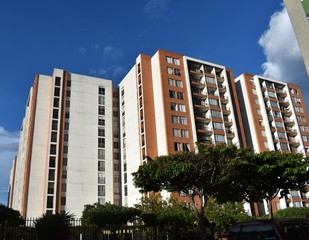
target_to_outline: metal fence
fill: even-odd
[[[94,226],[82,225],[81,219],[72,219],[70,222],[70,228],[69,237],[63,240],[169,240],[178,239],[176,240],[185,239],[196,240],[200,239],[200,234],[196,231],[190,231],[179,229],[178,230],[172,229],[169,230],[160,228],[152,227],[147,227],[143,225],[128,225],[124,226],[113,233],[109,230],[105,229],[100,229]],[[10,226],[0,227],[0,240],[34,240],[38,239],[37,235],[35,231],[34,224],[36,219],[26,219],[23,225],[16,227]],[[63,239],[53,239],[56,240],[61,240]]]

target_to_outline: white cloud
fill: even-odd
[[[127,71],[125,67],[121,66],[116,66],[115,68],[114,66],[113,72],[113,76],[117,77],[118,76],[123,76],[126,72]]]
[[[263,75],[267,77],[288,82],[299,84],[308,82],[308,77],[306,73],[305,67],[302,59],[300,50],[297,43],[289,17],[285,8],[280,11],[276,12],[272,15],[269,24],[269,28],[262,35],[259,40],[259,45],[263,48],[266,58],[266,62],[261,66],[264,71]]]
[[[6,204],[8,189],[10,170],[11,169],[13,160],[16,154],[17,154],[19,138],[19,132],[10,132],[6,130],[5,129],[5,128],[0,126],[0,203]]]
[[[78,54],[85,55],[87,53],[87,49],[84,47],[80,47],[77,51]]]
[[[103,51],[103,55],[106,59],[107,60],[117,60],[122,58],[123,57],[123,53],[119,50],[118,50],[113,47],[109,45],[107,46],[105,46],[102,51]]]
[[[145,15],[152,19],[156,19],[164,17],[171,12],[168,10],[170,9],[169,7],[172,0],[149,0],[144,7],[144,11],[143,9]]]

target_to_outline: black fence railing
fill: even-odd
[[[196,240],[200,239],[200,234],[196,229],[188,232],[188,229],[176,229],[178,228],[169,229],[157,227],[149,227],[142,225],[137,225],[135,224],[123,226],[121,229],[114,231],[114,233],[107,229],[100,229],[94,226],[82,225],[81,219],[71,219],[70,224],[69,236],[65,239],[54,239],[57,240],[168,240],[176,240],[185,239]],[[5,226],[0,228],[0,240],[37,240],[38,238],[35,230],[34,225],[36,219],[26,219],[23,225],[17,226]]]

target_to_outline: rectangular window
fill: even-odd
[[[172,90],[169,90],[169,97],[172,98],[176,98],[176,92]]]
[[[100,105],[105,105],[105,97],[103,96],[99,96],[99,100],[98,98],[99,102]]]
[[[221,143],[225,143],[225,137],[226,136],[222,135],[215,134],[214,137],[215,137],[215,141]]]
[[[175,142],[174,145],[174,150],[177,151],[182,151],[182,144],[177,142]]]
[[[174,84],[175,80],[171,78],[168,78],[168,85],[170,86],[174,86]]]
[[[105,137],[105,128],[100,126],[98,128],[98,136]]]
[[[266,137],[266,132],[262,130],[261,133],[262,136],[265,137]]]
[[[55,155],[56,153],[56,145],[55,144],[51,144],[50,147],[50,154],[51,154]]]
[[[174,58],[173,61],[175,65],[180,65],[180,60],[176,58]]]
[[[180,119],[180,124],[185,125],[187,125],[187,118],[182,116],[180,116],[179,121]]]
[[[173,62],[173,59],[171,57],[167,56],[166,57],[166,62],[170,64],[174,63]]]
[[[270,101],[270,104],[272,108],[278,108],[278,103],[274,101]]]
[[[101,117],[99,117],[98,120],[98,125],[101,126],[105,126],[105,119]]]
[[[214,118],[222,118],[222,116],[220,111],[212,110],[211,111],[211,116]]]
[[[98,183],[101,184],[105,184],[105,173],[103,172],[99,172],[98,175]]]
[[[252,93],[255,95],[257,95],[257,93],[256,89],[252,89]]]
[[[286,136],[284,132],[277,132],[279,140],[280,139],[286,139]]]
[[[54,90],[54,96],[58,96],[59,98],[60,94],[60,88],[56,87]]]
[[[180,69],[175,68],[174,70],[174,74],[177,76],[181,76],[181,72]]]
[[[98,92],[99,95],[105,95],[105,88],[103,87],[99,87]]]
[[[309,142],[309,136],[302,136],[303,141],[305,142]]]
[[[51,169],[49,169],[49,173],[48,178],[49,181],[54,181],[55,179],[55,170]]]
[[[173,68],[169,67],[167,67],[167,73],[169,74],[173,74]]]
[[[274,98],[276,98],[276,96],[275,92],[269,91],[268,92],[268,96]]]
[[[188,143],[183,143],[183,151],[190,151],[190,144]]]
[[[282,150],[288,150],[288,144],[286,143],[282,143],[280,142],[281,151]]]
[[[183,86],[183,82],[180,80],[176,80],[176,86],[180,88],[184,87]]]
[[[178,124],[178,116],[174,115],[172,115],[172,123],[177,124]]]
[[[104,161],[105,157],[105,149],[98,149],[98,159],[103,159]]]
[[[282,122],[275,121],[275,126],[278,128],[283,128],[284,126]]]
[[[98,138],[98,147],[101,148],[105,148],[105,138]]]
[[[219,130],[223,130],[224,128],[224,127],[223,123],[213,122],[213,129]]]
[[[214,106],[219,106],[219,102],[218,99],[215,99],[209,98],[209,105]]]
[[[206,76],[205,79],[207,83],[216,84],[216,82],[215,78]]]
[[[58,119],[58,110],[57,109],[53,109],[53,117],[54,119]]]
[[[175,103],[170,103],[170,110],[175,111],[177,111],[177,104]]]
[[[103,185],[98,185],[98,196],[105,196],[105,186]]]
[[[189,138],[189,135],[188,130],[186,130],[182,129],[181,132],[182,139],[183,138]]]
[[[59,107],[59,98],[54,98],[53,106],[57,108]]]
[[[67,122],[65,122],[65,130],[69,130],[69,123]]]
[[[47,203],[46,207],[49,208],[53,208],[53,196],[47,196]]]
[[[51,142],[57,142],[57,132],[52,132],[51,135]]]
[[[49,167],[55,168],[53,167],[55,167],[56,159],[55,157],[51,156],[49,162]]]
[[[98,106],[98,114],[101,115],[105,115],[105,107],[103,106]]]
[[[98,161],[98,171],[105,171],[105,161]]]
[[[177,92],[177,98],[183,100],[184,98],[184,96],[183,92]]]
[[[53,120],[52,123],[52,130],[57,130],[58,126],[58,122],[55,120]]]
[[[59,77],[55,77],[55,86],[60,86],[61,84],[61,78]]]
[[[259,100],[256,98],[254,98],[254,103],[257,105],[259,105]]]
[[[182,112],[186,112],[186,110],[185,105],[181,104],[179,104],[178,107],[179,111]]]
[[[256,111],[257,115],[261,115],[261,110],[257,108]]]
[[[180,137],[180,130],[178,129],[173,128],[173,136],[176,137]]]
[[[48,182],[48,192],[46,193],[51,194],[55,193],[54,192],[54,183],[52,182]]]

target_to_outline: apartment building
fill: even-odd
[[[121,154],[123,187],[122,204],[132,206],[140,200],[141,194],[134,186],[131,173],[137,171],[139,166],[147,161],[146,156],[153,158],[159,155],[165,155],[183,151],[194,151],[197,142],[205,144],[217,144],[221,143],[234,144],[239,147],[245,144],[245,140],[236,91],[232,71],[223,66],[207,62],[168,51],[158,50],[153,56],[139,55],[133,67],[119,85],[120,117]]]
[[[292,25],[298,44],[300,48],[301,52],[307,71],[307,72],[309,76],[309,43],[308,45],[309,39],[309,0],[284,0],[284,3],[290,18]]]
[[[268,150],[297,153],[301,153],[305,156],[309,156],[309,121],[303,97],[299,86],[255,75],[243,74],[235,79],[240,104],[243,122],[248,146],[252,148],[254,152],[258,153]],[[309,202],[304,195],[297,191],[292,191],[289,199],[275,199],[273,209],[278,210],[291,206],[298,207],[306,206]],[[260,215],[264,213],[265,208],[267,212],[267,206],[265,202],[262,206],[257,205],[255,209],[252,209],[254,215]]]
[[[85,204],[102,203],[109,202],[120,204],[120,181],[114,181],[114,176],[118,176],[120,169],[118,127],[118,92],[113,89],[112,81],[70,73],[56,68],[51,76],[37,75],[33,86],[30,91],[25,114],[20,133],[20,141],[18,155],[14,162],[11,174],[9,206],[13,208],[19,210],[24,217],[38,217],[47,212],[59,212],[63,211],[73,213],[77,218],[81,216]]]

